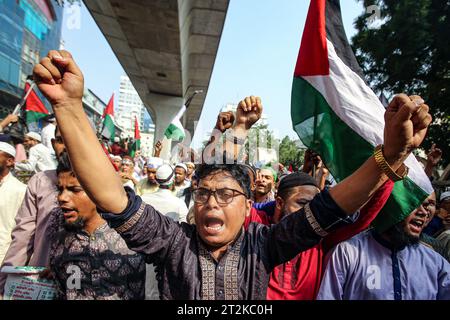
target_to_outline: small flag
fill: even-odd
[[[141,137],[140,134],[139,125],[136,115],[135,118],[135,126],[134,137],[134,141],[131,149],[130,156],[133,157],[134,157],[137,151],[140,150],[140,141]]]
[[[114,114],[114,93],[113,93],[107,105],[104,110],[104,112],[102,116],[103,120],[102,132],[102,136],[109,139],[109,140],[113,140],[115,136]]]
[[[26,115],[25,117],[27,125],[31,123],[36,122],[45,117],[49,114],[49,112],[42,101],[34,90],[32,89],[27,98],[25,102],[25,111]],[[25,87],[25,93],[30,89],[30,85],[27,81]]]
[[[171,139],[175,141],[180,141],[184,139],[185,137],[184,128],[181,123],[180,120],[186,110],[186,106],[184,104],[183,106],[171,122],[167,128],[164,134],[166,138]]]
[[[197,90],[192,93],[192,94],[186,101],[186,102],[181,108],[177,114],[173,119],[165,131],[164,135],[167,139],[171,139],[177,141],[183,140],[185,137],[184,128],[181,123],[180,120],[192,101],[195,95],[203,92],[203,90]]]

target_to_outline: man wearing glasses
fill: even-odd
[[[131,250],[145,255],[147,263],[155,263],[157,272],[161,299],[265,299],[270,273],[276,265],[281,264],[295,257],[298,253],[314,246],[329,233],[346,223],[348,217],[361,207],[388,178],[384,167],[377,164],[382,160],[393,171],[405,172],[403,162],[413,149],[420,146],[432,117],[428,113],[428,106],[405,95],[397,95],[386,110],[385,139],[382,159],[371,156],[356,172],[328,191],[322,192],[296,214],[289,215],[273,226],[251,224],[246,232],[243,228],[245,217],[249,215],[252,204],[250,193],[250,181],[247,168],[241,165],[229,164],[200,165],[197,171],[198,187],[194,194],[194,213],[196,225],[180,224],[156,211],[151,205],[145,204],[130,188],[124,189],[118,177],[92,131],[82,106],[83,86],[83,75],[68,51],[51,51],[34,69],[34,76],[41,91],[52,105],[74,168],[80,183],[96,204],[104,219],[119,232]],[[261,99],[252,96],[246,98],[239,103],[235,122],[232,129],[234,138],[223,143],[226,156],[237,155],[248,130],[262,112]]]

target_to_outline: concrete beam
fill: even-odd
[[[194,90],[203,89],[205,94],[197,96],[184,116],[181,120],[187,130],[193,135],[194,131],[194,122],[199,119],[207,91],[228,7],[229,0],[83,0],[113,50],[143,101],[148,107],[156,126],[166,127],[170,121],[167,110],[158,110],[166,105],[174,105],[176,110],[183,104],[183,98],[188,97]],[[166,96],[167,103],[159,96]]]

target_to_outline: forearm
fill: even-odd
[[[232,158],[236,160],[244,144],[235,143],[233,142],[233,138],[237,138],[239,140],[243,141],[247,138],[248,132],[244,125],[236,125],[232,130],[229,134],[228,132],[229,139],[225,139],[225,140],[222,146],[223,152],[227,154],[228,158]],[[232,154],[232,157],[228,156]]]
[[[102,149],[82,107],[81,101],[78,103],[54,107],[54,110],[58,125],[64,140],[74,170],[80,182],[84,189],[97,206],[109,212],[116,213],[120,213],[126,208],[127,202],[127,198],[121,182],[113,167]]]
[[[352,214],[362,207],[373,195],[388,179],[388,178],[378,166],[373,156],[371,156],[358,170],[338,184],[330,189],[330,194],[341,209],[349,215]],[[393,170],[397,170],[403,162],[406,157],[393,161],[388,161]]]

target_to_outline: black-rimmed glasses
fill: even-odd
[[[217,189],[213,191],[205,188],[198,188],[193,191],[193,198],[194,202],[202,204],[206,203],[209,199],[212,193],[214,195],[215,199],[218,204],[228,204],[232,202],[235,196],[242,195],[247,197],[245,193],[239,191],[234,189],[226,188]]]

